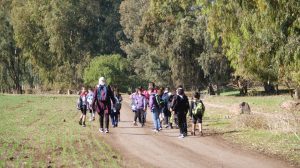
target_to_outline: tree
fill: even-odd
[[[16,93],[22,93],[22,89],[21,84],[23,71],[22,68],[25,62],[25,60],[23,57],[21,50],[17,47],[15,42],[14,37],[13,27],[11,23],[10,11],[10,7],[11,1],[5,1],[1,2],[3,3],[0,7],[0,23],[1,21],[0,28],[0,63],[1,84],[4,87],[0,88],[0,89],[10,91],[11,86],[12,87],[18,92]],[[12,85],[13,82],[13,87]]]
[[[92,87],[97,85],[98,84],[98,80],[101,76],[105,77],[108,84],[117,85],[120,89],[122,91],[127,91],[131,84],[137,81],[132,80],[130,76],[127,74],[130,74],[128,67],[129,67],[129,62],[124,58],[119,55],[101,55],[103,56],[94,57],[96,58],[92,59],[89,65],[84,71],[84,81],[86,85],[92,86]]]

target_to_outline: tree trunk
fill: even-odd
[[[295,99],[300,99],[300,87],[297,87],[295,90]]]

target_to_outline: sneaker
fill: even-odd
[[[105,133],[109,133],[109,130],[107,129],[105,129]]]
[[[103,133],[104,132],[103,128],[99,128],[99,132]]]
[[[115,128],[117,126],[113,125],[112,127]]]
[[[159,131],[163,130],[162,129],[161,126],[158,130]]]
[[[90,118],[89,120],[90,122],[93,121],[93,118]]]
[[[185,137],[182,133],[179,137],[178,135],[178,138],[184,138]]]
[[[133,122],[134,127],[135,126],[137,126],[139,125],[135,122]]]
[[[154,132],[158,132],[158,130],[156,129],[151,130]]]
[[[85,122],[82,126],[82,127],[86,127]]]
[[[170,125],[166,125],[165,128],[168,128],[169,126]]]

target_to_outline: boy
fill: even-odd
[[[205,109],[205,107],[203,103],[200,99],[200,94],[199,92],[195,92],[193,98],[191,102],[190,115],[192,119],[192,135],[196,136],[195,135],[195,131],[196,125],[197,122],[199,125],[199,133],[202,137],[203,136],[202,129],[202,120]]]

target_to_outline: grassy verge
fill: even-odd
[[[121,161],[120,156],[111,149],[101,138],[97,132],[98,124],[88,124],[86,128],[83,128],[78,125],[78,120],[80,113],[75,108],[76,97],[60,96],[22,96],[0,95],[0,118],[3,120],[0,123],[0,167],[77,167],[120,167]]]
[[[206,106],[207,108],[204,119],[204,128],[206,128],[210,134],[222,135],[223,138],[231,142],[234,142],[247,149],[253,149],[263,153],[289,161],[292,165],[300,166],[300,155],[299,122],[296,126],[296,132],[286,132],[281,130],[271,129],[267,127],[268,124],[263,122],[269,122],[267,118],[262,118],[258,114],[248,116],[246,115],[229,117],[231,114],[228,108],[222,108],[225,107],[229,107],[233,104],[245,101],[249,103],[252,108],[260,112],[261,111],[268,114],[277,114],[286,113],[280,109],[280,104],[284,101],[290,99],[286,96],[274,96],[252,97],[219,96],[205,98],[204,104],[206,102],[222,105],[218,107]],[[240,122],[251,122],[246,124]]]

